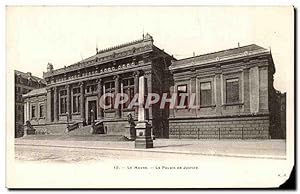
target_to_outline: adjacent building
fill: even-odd
[[[128,124],[127,115],[132,114],[136,122],[137,116],[137,107],[128,108],[128,102],[116,108],[112,107],[105,110],[99,105],[101,96],[106,93],[127,93],[130,101],[138,91],[138,79],[141,74],[146,76],[146,93],[156,93],[160,95],[164,93],[179,95],[175,103],[179,103],[182,94],[189,96],[185,102],[186,108],[167,108],[161,109],[158,104],[151,105],[145,116],[152,126],[152,134],[157,137],[176,138],[212,139],[236,138],[240,139],[259,138],[265,139],[278,137],[281,129],[275,122],[278,114],[278,100],[273,84],[273,76],[276,71],[270,50],[261,47],[254,44],[178,60],[153,44],[153,37],[147,34],[143,39],[103,50],[97,51],[95,55],[72,65],[58,69],[54,69],[52,64],[48,64],[47,70],[43,76],[46,82],[46,87],[32,91],[24,95],[25,121],[29,121],[38,130],[53,134],[62,134],[68,123],[77,123],[79,127],[92,124],[94,120],[102,122],[107,134],[125,135],[125,128]],[[196,108],[191,108],[187,105],[191,100],[191,93],[195,93],[194,100]],[[107,105],[112,103],[115,98],[108,98]]]
[[[174,61],[170,67],[173,77],[174,83],[170,90],[171,92],[184,93],[196,93],[196,103],[199,108],[195,109],[190,109],[186,108],[171,110],[169,117],[169,125],[170,137],[179,138],[208,138],[219,139],[236,138],[240,139],[259,138],[265,139],[274,137],[280,133],[280,126],[274,125],[276,116],[281,113],[275,110],[276,105],[276,92],[273,86],[273,76],[275,72],[275,68],[271,53],[269,50],[253,44],[241,47],[226,50]]]
[[[22,96],[22,95],[27,93],[34,89],[41,88],[45,87],[46,85],[45,81],[42,79],[32,75],[30,72],[25,73],[20,71],[15,70],[14,72],[15,80],[15,137],[18,137],[23,136],[24,132],[23,130],[24,118],[24,102]]]

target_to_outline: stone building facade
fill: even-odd
[[[44,72],[44,78],[47,84],[46,88],[35,93],[24,95],[25,101],[29,104],[24,106],[29,113],[29,117],[26,117],[34,127],[39,128],[47,129],[49,133],[63,133],[67,123],[79,123],[79,126],[89,125],[94,121],[102,121],[107,134],[124,135],[124,126],[128,125],[127,117],[130,112],[137,120],[137,107],[128,109],[128,103],[118,107],[105,110],[99,106],[99,101],[102,95],[106,93],[128,93],[130,100],[138,91],[138,78],[141,73],[145,75],[147,87],[147,92],[161,93],[168,89],[164,83],[165,77],[168,73],[168,68],[174,58],[163,51],[153,44],[153,38],[147,33],[143,39],[103,50],[99,51],[97,50],[95,55],[67,67],[54,70],[52,64],[48,64],[47,72]],[[147,119],[152,125],[153,134],[161,138],[167,129],[163,128],[162,123],[167,123],[167,117],[164,110],[159,109],[156,105],[147,109]],[[45,105],[46,115],[43,117],[32,119],[32,107],[39,106],[37,101]],[[114,99],[107,98],[113,101]]]
[[[273,77],[275,70],[273,59],[270,51],[257,45],[250,45],[178,60],[153,44],[153,39],[148,33],[143,39],[103,50],[97,51],[95,55],[72,65],[55,70],[52,65],[48,63],[47,72],[43,72],[46,83],[46,88],[36,90],[24,95],[25,101],[24,107],[26,111],[25,120],[29,120],[34,127],[38,130],[53,134],[62,134],[68,123],[78,123],[80,127],[99,121],[103,123],[105,134],[126,135],[125,128],[128,124],[127,115],[131,113],[137,122],[137,107],[129,109],[127,103],[117,107],[104,110],[99,104],[101,96],[106,93],[128,93],[130,100],[138,91],[138,83],[139,75],[145,75],[146,81],[146,93],[158,93],[161,97],[163,93],[178,95],[176,103],[180,100],[180,93],[188,96],[184,104],[190,103],[190,94],[195,93],[195,105],[199,108],[171,108],[167,107],[161,108],[159,104],[154,104],[146,111],[146,117],[152,126],[152,134],[157,137],[205,139],[209,138],[218,139],[236,138],[240,139],[259,138],[265,139],[274,138],[280,129],[275,123],[278,112],[275,107],[279,104],[276,98],[276,92],[273,86]],[[115,99],[111,98],[109,103]]]
[[[27,93],[35,89],[45,87],[46,85],[45,81],[42,79],[32,75],[30,72],[25,73],[20,71],[15,70],[14,72],[15,80],[15,137],[18,137],[23,136],[24,133],[23,129],[24,119],[24,110],[23,105],[24,103],[22,95]]]
[[[170,110],[169,125],[170,137],[176,138],[221,139],[227,139],[236,138],[240,139],[263,138],[263,139],[272,138],[271,134],[278,133],[278,127],[272,125],[274,114],[279,114],[272,110],[275,106],[274,101],[276,97],[275,90],[273,86],[273,75],[275,72],[274,62],[270,51],[256,45],[245,46],[180,60],[174,61],[170,67],[173,77],[173,85],[169,91],[174,92],[196,93],[196,101],[197,109],[189,109],[189,108]]]

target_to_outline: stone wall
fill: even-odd
[[[126,137],[126,129],[125,129],[128,124],[128,121],[124,119],[124,120],[107,121],[105,121],[103,122],[104,128],[104,132],[109,135],[125,135]]]
[[[169,127],[170,131],[169,136],[171,138],[176,138],[207,139],[266,139],[270,138],[269,129],[269,116],[249,116],[247,117],[236,117],[232,118],[230,117],[200,118],[194,119],[169,119]]]
[[[52,124],[36,125],[32,125],[35,130],[36,130],[36,134],[47,134],[56,135],[60,135],[64,134],[67,127],[67,124],[66,123],[63,123],[59,124]]]

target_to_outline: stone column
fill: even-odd
[[[27,118],[27,102],[25,102],[23,106],[24,108],[24,124],[26,124]]]
[[[145,104],[144,105],[145,99],[144,100],[145,96],[145,79],[144,75],[139,78],[139,90],[138,107],[138,119],[139,123],[143,123],[143,125],[146,121],[146,117]]]
[[[28,100],[27,102],[27,106],[26,104],[27,112],[27,120],[31,120],[30,109],[30,104]]]
[[[39,118],[40,114],[39,105],[38,97],[37,96],[36,109],[36,115],[35,113],[37,120],[38,124],[39,122]]]
[[[71,121],[71,93],[70,89],[71,91],[71,86],[69,85],[66,86],[67,90],[67,109],[68,115],[67,115]]]
[[[115,84],[115,97],[119,92],[120,94],[120,77],[121,76],[118,75],[114,76]],[[115,110],[115,117],[117,118],[121,118],[120,104],[119,106],[118,104],[118,106]]]
[[[222,85],[221,78],[221,72],[216,72],[215,77],[215,99],[216,109],[216,113],[217,115],[221,115],[222,113],[222,94],[221,96],[222,91],[220,90],[222,90],[221,83]]]
[[[146,120],[146,114],[144,105],[145,91],[145,78],[143,74],[139,79],[139,94],[138,105],[139,103],[138,112],[138,122],[135,128],[136,129],[136,133],[135,148],[153,148],[153,141],[151,135],[151,127]]]
[[[188,108],[192,114],[195,114],[193,115],[197,116],[197,109],[194,108],[194,107],[199,104],[196,104],[196,93],[199,93],[199,91],[195,91],[199,88],[196,88],[196,81],[197,83],[196,75],[192,75],[190,79],[191,88],[189,93],[191,93],[186,97],[188,100],[188,105],[187,103]],[[193,93],[194,97],[192,95]],[[191,106],[191,107],[188,106],[192,105]]]
[[[243,71],[243,77],[244,81],[243,82],[244,92],[243,96],[244,94],[244,112],[250,112],[250,92],[249,83],[250,85],[249,80],[249,68],[245,68]]]
[[[144,72],[145,80],[146,81],[145,84],[145,91],[144,95],[146,96],[150,93],[152,93],[152,72],[153,71],[149,70]],[[150,107],[146,110],[146,116],[148,120],[152,120],[152,106],[148,106]]]
[[[259,67],[259,103],[259,112],[269,113],[269,93],[268,89],[269,85],[268,80],[268,66],[267,66],[264,64],[260,64]]]
[[[134,79],[134,94],[135,96],[138,92],[139,86],[139,77],[140,73],[141,72],[137,71],[133,73]],[[134,117],[137,118],[138,114],[138,106],[134,106]]]
[[[86,118],[85,117],[85,100],[84,93],[85,91],[84,82],[80,82],[80,93],[81,91],[80,100],[80,113],[82,121],[84,122]]]
[[[257,113],[258,113],[259,109],[259,69],[256,65],[255,67],[250,68],[249,74],[250,80],[250,112],[254,114]]]
[[[103,86],[102,79],[100,79],[96,82],[98,83],[97,87],[98,95],[98,105],[97,103],[98,111],[98,115],[97,113],[98,118],[96,119],[100,120],[104,118],[104,114],[103,109],[100,105],[100,101],[101,97],[103,94]]]
[[[54,109],[53,111],[54,113],[54,122],[58,122],[58,94],[57,87],[54,87],[54,101],[53,99],[54,103],[54,107],[53,105]]]
[[[46,120],[49,124],[52,120],[51,117],[51,112],[54,110],[51,110],[51,102],[52,104],[51,99],[51,88],[47,88],[47,98],[46,113]]]

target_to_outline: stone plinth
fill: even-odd
[[[35,135],[36,130],[34,128],[30,127],[29,127],[25,125],[24,128],[24,136],[31,135]]]
[[[139,124],[138,122],[135,128],[136,130],[136,137],[135,144],[135,148],[153,148],[153,141],[151,135],[151,125],[150,125],[146,122],[140,122]]]
[[[136,138],[136,131],[135,126],[127,125],[125,128],[125,135],[128,139],[133,140],[137,139]]]
[[[153,148],[153,141],[151,135],[151,127],[146,120],[145,115],[146,117],[144,104],[145,90],[145,79],[143,75],[140,77],[139,78],[139,96],[138,103],[139,101],[138,112],[138,122],[136,126],[135,125],[136,133],[135,148]]]

